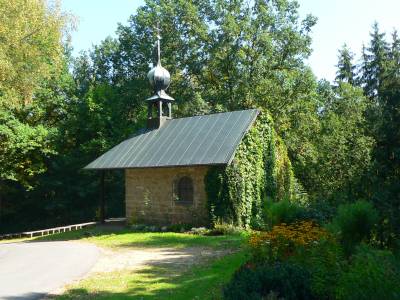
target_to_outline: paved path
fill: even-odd
[[[18,243],[0,244],[0,299],[4,300],[25,299],[39,299],[48,293],[57,289],[69,282],[79,278],[86,274],[92,267],[99,257],[100,251],[96,246],[88,244],[72,242],[31,242],[27,243]]]

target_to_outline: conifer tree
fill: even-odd
[[[389,63],[388,70],[390,74],[387,75],[390,76],[399,76],[400,72],[400,38],[399,38],[397,30],[392,31],[392,41],[390,46],[389,59]]]
[[[339,51],[338,58],[338,63],[336,66],[338,69],[336,73],[336,77],[335,80],[337,83],[342,82],[346,82],[350,84],[354,85],[355,81],[355,71],[356,67],[353,63],[354,55],[345,43]]]
[[[356,81],[357,85],[361,87],[362,86],[363,88],[365,84],[364,84],[367,80],[366,76],[370,73],[369,70],[369,56],[367,52],[367,49],[364,43],[362,45],[360,62],[357,66],[357,74]]]
[[[392,32],[392,40],[390,44],[385,40],[385,34],[380,32],[377,24],[375,22],[371,36],[371,40],[368,48],[363,47],[360,79],[364,92],[370,99],[370,104],[366,114],[370,134],[372,134],[376,143],[373,151],[371,172],[366,179],[366,186],[367,194],[373,199],[375,206],[379,209],[382,216],[382,221],[385,225],[380,227],[379,234],[379,239],[389,246],[393,241],[393,232],[400,233],[399,211],[400,187],[399,181],[400,171],[400,136],[400,92],[400,41],[397,31]]]
[[[362,59],[362,69],[361,82],[365,93],[368,97],[377,99],[379,91],[384,75],[386,67],[386,64],[389,52],[389,48],[388,44],[385,39],[385,33],[381,33],[377,22],[375,22],[372,27],[372,31],[370,34],[371,39],[370,44],[368,48],[363,48]]]
[[[380,229],[381,239],[390,245],[393,243],[393,232],[400,233],[400,221],[399,217],[400,213],[400,137],[400,78],[395,76],[388,76],[383,83],[380,96],[381,114],[381,121],[376,136],[377,144],[374,151],[374,158],[375,162],[373,170],[374,178],[373,192],[375,205],[381,212],[384,217],[385,226]],[[398,67],[395,72],[399,72]]]

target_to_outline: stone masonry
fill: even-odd
[[[197,166],[193,167],[175,167],[126,169],[125,173],[126,199],[126,215],[128,222],[139,224],[152,224],[165,225],[186,223],[198,226],[207,224],[207,219],[206,196],[204,180],[208,167],[206,166]],[[174,190],[174,185],[178,179],[184,176],[189,176],[193,181],[194,193],[193,204],[183,204],[176,200],[176,196]]]

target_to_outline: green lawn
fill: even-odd
[[[184,272],[173,268],[152,267],[143,269],[138,271],[122,271],[99,274],[79,282],[79,283],[68,288],[67,292],[55,299],[178,299],[186,300],[191,299],[221,299],[223,285],[228,282],[236,269],[244,262],[246,258],[243,250],[216,260],[206,265],[194,267]]]
[[[218,258],[210,258],[194,266],[183,267],[175,265],[150,265],[138,270],[123,270],[104,273],[97,273],[68,287],[63,295],[54,297],[58,299],[220,299],[222,294],[222,286],[229,280],[236,269],[246,260],[245,253],[241,246],[247,235],[205,236],[171,232],[163,233],[145,233],[133,232],[126,229],[108,229],[90,228],[77,231],[63,233],[34,239],[35,241],[76,240],[90,242],[102,247],[110,248],[116,251],[142,248],[140,249],[165,247],[172,248],[201,247],[209,249],[226,249],[228,254]]]
[[[75,240],[90,242],[102,247],[121,248],[138,248],[161,247],[183,248],[188,247],[201,246],[215,248],[215,247],[222,248],[235,248],[239,247],[245,238],[244,234],[218,236],[205,236],[182,233],[168,232],[163,233],[159,232],[133,232],[128,229],[89,228],[85,229],[30,239],[36,241],[42,241]]]
[[[11,239],[6,239],[0,240],[0,244],[9,243],[21,242],[33,240],[32,238],[15,238]]]

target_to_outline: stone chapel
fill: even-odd
[[[125,190],[126,218],[138,224],[148,224],[167,225],[181,223],[187,223],[195,225],[207,225],[208,220],[207,203],[204,180],[208,168],[213,165],[229,165],[233,159],[237,148],[242,139],[257,118],[258,111],[254,109],[173,119],[173,107],[174,99],[165,93],[170,83],[170,73],[161,65],[160,56],[160,37],[158,43],[158,64],[148,72],[148,78],[154,90],[154,95],[145,100],[148,108],[147,125],[143,130],[123,141],[87,165],[84,169],[93,170],[108,170],[123,169],[125,173]]]

